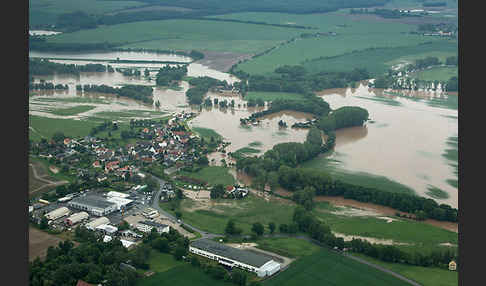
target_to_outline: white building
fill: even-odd
[[[126,198],[130,196],[131,195],[119,192],[113,191],[111,191],[106,194],[107,197],[115,197]]]
[[[86,228],[92,230],[93,230],[100,225],[104,224],[108,224],[110,222],[108,218],[104,217],[100,217],[91,221],[85,225]]]
[[[142,215],[147,218],[154,218],[158,216],[159,215],[158,211],[152,208],[147,208],[143,211]]]
[[[216,242],[209,239],[198,239],[200,240],[193,241],[189,247],[189,252],[199,255],[218,261],[221,264],[232,267],[236,267],[256,273],[259,277],[270,276],[279,271],[280,269],[280,264],[270,258],[269,257],[252,252],[231,247]]]
[[[97,196],[84,196],[73,199],[67,205],[73,208],[86,211],[94,215],[98,216],[102,216],[110,213],[117,210],[118,205],[112,202],[107,201],[105,198]]]
[[[62,207],[57,209],[56,209],[46,214],[45,217],[50,220],[55,220],[64,216],[69,215],[70,212],[68,208],[64,207]]]
[[[65,223],[71,226],[73,225],[89,218],[89,214],[85,212],[79,212],[73,214],[67,218],[65,219]]]
[[[118,230],[118,228],[114,226],[107,224],[102,224],[98,226],[94,229],[101,231],[106,234],[108,235],[112,235],[116,233]]]
[[[160,233],[168,233],[170,229],[171,228],[167,225],[154,222],[150,221],[140,221],[136,226],[137,229],[143,232],[147,233],[151,232],[153,228],[156,228],[157,232]]]
[[[106,242],[104,243],[111,241],[112,239],[112,237],[108,235],[105,235],[103,238],[103,242]]]
[[[129,205],[133,203],[133,200],[128,199],[120,197],[114,196],[112,197],[107,197],[106,200],[107,201],[115,204],[116,205],[116,209],[119,210],[127,208]]]

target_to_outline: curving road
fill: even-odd
[[[340,251],[332,250],[341,254],[342,255],[361,263],[365,264],[376,269],[389,274],[412,285],[417,286],[422,286],[422,285],[399,274],[383,267],[367,261],[358,257],[353,256],[347,253]],[[153,197],[152,203],[152,207],[171,219],[176,221],[178,220],[174,216],[162,209],[159,205],[160,197],[162,190],[162,185],[166,183],[165,181],[157,177],[152,175],[152,177],[159,181],[160,187],[156,194]],[[207,238],[211,238],[225,236],[222,234],[218,234],[206,232],[198,228],[181,221],[182,224],[191,229],[200,233],[202,237],[198,239]],[[276,234],[271,236],[267,235],[263,235],[266,237],[291,237],[308,241],[322,247],[330,248],[324,245],[313,239],[306,236],[297,236],[278,234]]]

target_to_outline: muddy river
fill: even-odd
[[[447,180],[456,179],[455,168],[450,166],[451,162],[442,155],[449,148],[446,144],[448,138],[458,134],[457,108],[441,93],[414,92],[403,93],[399,97],[395,91],[370,90],[364,83],[355,88],[325,90],[319,94],[334,109],[344,106],[359,106],[367,109],[371,120],[366,126],[343,129],[336,132],[337,136],[335,152],[322,162],[322,165],[331,160],[338,163],[337,167],[347,171],[360,172],[383,176],[414,189],[417,194],[428,197],[428,187],[433,186],[446,192],[450,197],[436,201],[457,207],[458,189],[448,184]],[[43,79],[49,82],[65,84],[69,86],[69,91],[30,92],[29,103],[29,113],[33,115],[64,118],[50,113],[50,109],[83,105],[96,106],[90,110],[67,118],[81,119],[93,116],[102,111],[129,111],[138,110],[147,114],[156,111],[170,113],[188,110],[199,112],[198,116],[189,122],[190,126],[211,128],[224,137],[225,141],[232,142],[225,150],[231,153],[241,148],[248,147],[256,148],[262,153],[276,144],[286,142],[304,142],[307,133],[306,129],[279,128],[278,121],[283,119],[290,127],[293,123],[308,120],[312,115],[298,112],[284,111],[262,118],[259,125],[246,127],[240,126],[240,118],[245,117],[262,108],[247,108],[244,100],[237,95],[227,95],[209,92],[208,96],[212,99],[235,101],[235,108],[202,108],[189,106],[184,93],[190,87],[187,82],[180,82],[180,88],[176,90],[155,86],[154,78],[157,70],[165,64],[115,63],[113,67],[128,67],[144,69],[148,67],[151,71],[152,80],[148,80],[144,77],[124,76],[120,73],[82,73],[78,76],[70,75],[59,75],[40,77],[35,77],[36,82]],[[104,84],[112,86],[120,86],[126,84],[142,84],[154,87],[154,101],[160,101],[160,109],[131,100],[112,96],[77,92],[75,88],[76,84]],[[31,52],[31,56],[57,58],[55,62],[85,64],[92,60],[106,59],[103,54],[70,54],[71,60],[64,54],[35,53]],[[107,59],[136,60],[184,60],[181,56],[128,52],[111,52]],[[207,67],[198,63],[191,63],[188,67],[188,76],[209,76],[232,83],[239,80],[233,76]],[[218,161],[223,157],[214,153],[211,157]],[[93,63],[109,63],[105,62],[93,61]]]

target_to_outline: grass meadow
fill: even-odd
[[[222,184],[225,186],[234,184],[235,180],[233,176],[228,172],[228,167],[216,166],[207,166],[196,172],[192,173],[183,171],[179,172],[180,175],[200,180],[204,181],[211,185]]]

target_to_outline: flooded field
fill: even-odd
[[[439,203],[446,203],[457,208],[458,187],[452,181],[457,182],[457,161],[448,155],[451,148],[447,141],[458,135],[457,95],[445,95],[439,92],[414,92],[371,90],[364,81],[357,88],[333,89],[317,93],[334,109],[344,106],[358,106],[368,109],[371,119],[365,126],[337,130],[335,153],[312,160],[312,167],[328,171],[358,172],[383,177],[413,189],[419,195],[427,197],[430,188],[440,189],[448,194],[448,198],[436,199]],[[279,128],[278,122],[283,119],[289,127],[296,122],[302,122],[313,116],[300,112],[284,111],[264,117],[258,125],[240,126],[240,119],[264,108],[246,107],[246,102],[240,96],[209,92],[207,97],[236,102],[233,108],[220,108],[216,106],[208,108],[192,107],[188,105],[185,93],[190,86],[187,82],[181,82],[178,89],[156,87],[154,78],[157,70],[165,64],[113,63],[112,67],[150,68],[151,81],[142,76],[124,76],[120,73],[82,73],[78,75],[60,75],[35,77],[36,82],[42,79],[55,84],[68,84],[69,91],[31,91],[29,98],[29,114],[47,117],[81,119],[89,117],[99,117],[110,112],[114,114],[126,113],[121,119],[159,117],[184,110],[197,112],[198,116],[189,122],[189,126],[211,128],[232,144],[226,148],[226,152],[233,152],[249,146],[260,151],[251,155],[261,154],[276,144],[286,142],[305,142],[308,129]],[[75,87],[79,84],[105,84],[111,86],[121,86],[127,84],[154,86],[154,101],[160,101],[160,108],[113,95],[77,92]],[[108,64],[109,57],[133,60],[167,60],[173,55],[163,55],[126,52],[112,52],[107,59],[103,54],[71,54],[72,60],[65,60],[64,54],[35,53],[31,51],[31,56],[58,57],[55,62],[85,64],[94,59],[106,59],[100,63]],[[191,63],[188,67],[188,76],[208,76],[233,83],[239,79],[229,74],[214,70],[198,63]],[[88,105],[96,108],[70,116],[52,115],[52,109],[73,108],[80,105]],[[216,165],[225,157],[221,152],[210,155]],[[259,146],[250,146],[255,141],[260,142]],[[175,56],[179,61],[184,57]]]
[[[118,59],[120,60],[141,61],[168,61],[185,62],[189,63],[193,60],[189,57],[186,57],[174,54],[146,52],[119,51],[99,52],[80,53],[76,52],[47,52],[29,51],[29,57],[44,58],[71,59],[89,60],[93,60],[114,61]]]
[[[370,89],[362,83],[358,88],[327,91],[320,94],[330,105],[334,109],[344,106],[359,106],[367,109],[371,119],[363,128],[350,128],[339,130],[336,134],[337,138],[335,152],[329,156],[322,156],[318,159],[324,170],[328,164],[334,168],[383,176],[410,187],[419,195],[429,197],[426,193],[429,187],[433,186],[448,193],[449,198],[437,200],[441,203],[446,203],[457,208],[458,189],[447,182],[448,179],[457,178],[450,161],[442,155],[447,148],[447,138],[458,135],[457,107],[450,103],[446,95],[438,93],[404,93],[399,96],[396,91],[386,92]]]

